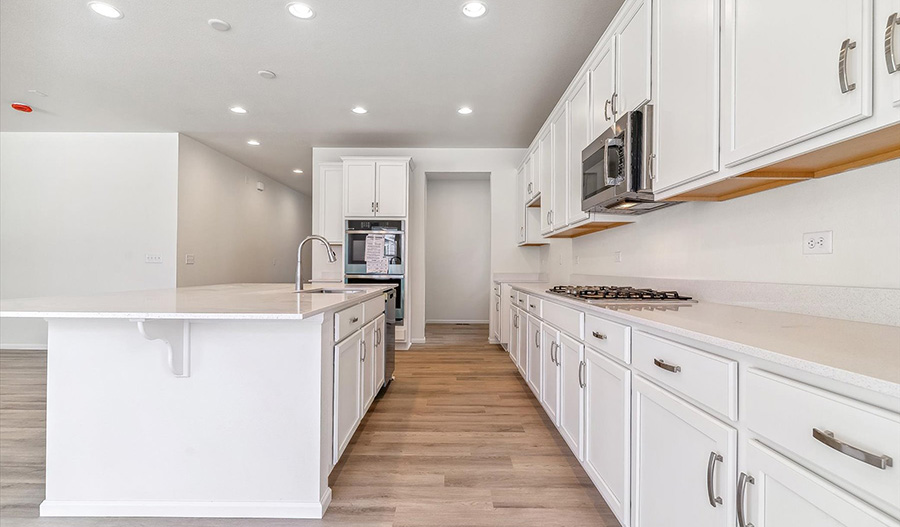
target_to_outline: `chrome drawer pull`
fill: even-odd
[[[659,359],[654,359],[653,361],[654,365],[660,368],[673,373],[680,373],[682,370],[680,366],[667,363],[663,360]]]
[[[530,306],[530,308],[534,309],[537,307],[533,304],[529,304]]]
[[[707,470],[707,492],[710,505],[714,508],[719,504],[723,503],[722,498],[715,495],[714,485],[714,481],[716,462],[722,462],[723,460],[722,456],[713,451],[710,453]]]
[[[832,432],[828,430],[821,431],[815,427],[812,431],[813,438],[827,446],[841,453],[882,470],[893,466],[893,461],[891,457],[884,455],[876,455],[855,447],[835,438]]]
[[[892,13],[888,18],[884,36],[884,51],[886,64],[888,73],[891,74],[895,73],[900,69],[894,56],[893,45],[895,26],[900,25],[900,14],[896,13]]]
[[[592,334],[595,338],[602,340],[606,340],[607,338],[607,336],[597,331],[593,331]]]
[[[847,60],[850,50],[855,49],[857,43],[845,38],[842,44],[839,55],[839,80],[841,93],[848,93],[856,88],[856,84],[848,81],[847,64]]]
[[[355,323],[359,321],[359,319],[358,317],[354,317],[350,319],[350,323]]]
[[[745,516],[745,497],[747,484],[755,484],[755,481],[753,477],[747,474],[742,472],[739,477],[737,499],[737,514],[739,527],[755,527],[752,523],[747,523]]]

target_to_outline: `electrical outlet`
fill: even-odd
[[[194,265],[195,261],[195,258],[193,254],[186,254],[185,257],[185,264],[188,265]]]
[[[576,265],[580,264],[580,256],[575,256],[574,259],[574,264]]]
[[[616,263],[620,263],[622,262],[622,258],[621,251],[615,251],[614,254],[614,260]]]
[[[822,231],[817,232],[804,233],[802,239],[802,248],[803,254],[833,254],[833,231]]]
[[[160,264],[164,261],[161,255],[153,254],[145,254],[145,263],[152,264]]]

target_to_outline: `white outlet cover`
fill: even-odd
[[[621,251],[615,251],[614,254],[614,260],[617,264],[618,263],[622,262],[622,258]]]
[[[815,232],[804,233],[802,239],[802,250],[803,254],[833,254],[833,231],[819,231]]]

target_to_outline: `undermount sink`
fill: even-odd
[[[299,291],[295,291],[295,293],[302,294],[355,294],[367,292],[365,290],[355,289],[340,289],[318,288],[315,289],[307,289]]]

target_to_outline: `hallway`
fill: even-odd
[[[383,526],[618,526],[617,522],[501,348],[487,343],[487,325],[428,325],[426,332],[427,343],[397,354],[396,381],[377,399],[330,478],[334,499],[323,520],[278,520],[37,518],[38,507],[43,496],[44,452],[45,354],[33,352],[2,352],[0,365],[0,525],[11,527],[39,526],[106,527],[242,526],[265,527],[328,525]]]

